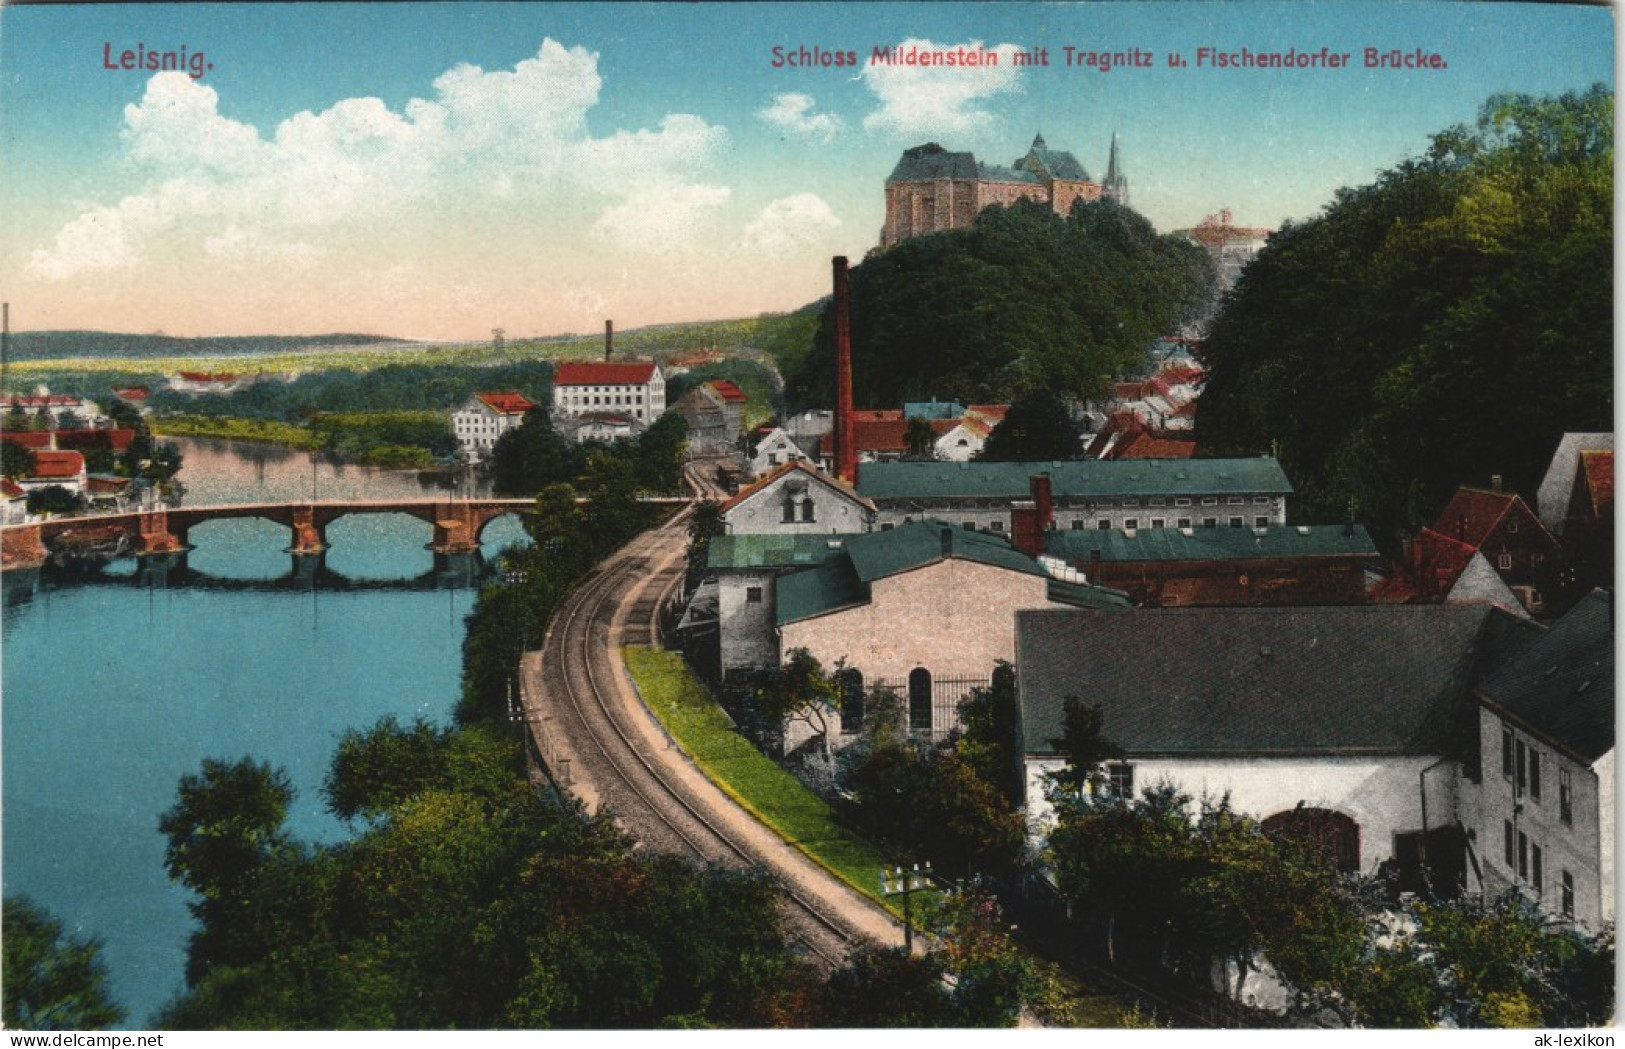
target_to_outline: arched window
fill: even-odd
[[[910,729],[929,732],[932,728],[932,681],[930,671],[923,667],[916,667],[909,675],[908,684]]]
[[[843,733],[855,733],[861,730],[863,725],[864,705],[863,674],[857,668],[844,668],[839,673],[837,678],[840,690],[840,728]]]
[[[801,520],[804,522],[814,522],[815,518],[815,507],[814,502],[809,495],[801,500]]]
[[[783,523],[794,523],[796,519],[796,499],[794,493],[786,492],[783,504]]]
[[[1328,809],[1301,807],[1271,815],[1262,821],[1262,830],[1271,837],[1292,837],[1311,843],[1335,861],[1339,869],[1345,871],[1358,871],[1360,858],[1360,831],[1358,823],[1348,815]]]

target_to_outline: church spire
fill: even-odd
[[[1119,158],[1119,135],[1114,131],[1111,143],[1108,168],[1103,187],[1103,195],[1118,204],[1128,206],[1128,189],[1126,177],[1122,171]]]
[[[1035,150],[1043,150],[1047,148],[1045,141],[1041,133],[1036,134],[1031,148]]]

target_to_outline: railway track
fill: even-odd
[[[587,782],[597,807],[614,813],[618,823],[643,847],[659,849],[738,869],[762,865],[764,860],[678,772],[682,759],[648,712],[628,700],[612,650],[622,644],[658,643],[658,611],[683,577],[688,509],[656,528],[644,532],[588,576],[558,611],[543,641],[540,681],[552,714],[549,731],[564,733],[571,753],[571,779]],[[805,948],[829,967],[839,966],[854,935],[828,908],[783,879],[786,923]],[[525,697],[527,719],[534,733],[542,722],[535,697]],[[538,750],[546,754],[559,740],[538,741]]]

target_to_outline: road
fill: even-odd
[[[849,942],[861,935],[889,945],[902,943],[901,925],[895,918],[829,874],[750,816],[707,779],[667,735],[638,697],[619,652],[622,646],[658,643],[659,608],[676,592],[685,569],[687,510],[645,532],[597,567],[555,614],[540,651],[525,654],[522,704],[538,749],[554,776],[592,811],[608,811],[641,846],[693,856],[700,861],[738,868],[759,865],[775,873],[785,888],[785,918],[791,931],[826,968],[840,965]],[[707,478],[690,473],[702,495],[717,494]]]

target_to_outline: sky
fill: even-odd
[[[362,333],[440,340],[484,340],[499,326],[511,338],[733,317],[795,309],[828,293],[830,257],[860,259],[879,243],[886,180],[904,148],[929,142],[1009,165],[1040,135],[1101,179],[1116,133],[1133,206],[1163,232],[1190,226],[1227,207],[1238,224],[1272,228],[1319,214],[1339,187],[1360,185],[1426,148],[1433,133],[1472,121],[1497,92],[1551,94],[1614,81],[1614,16],[1610,7],[1533,4],[1213,1],[1172,3],[632,4],[497,3],[63,4],[0,7],[0,288],[14,331],[87,330],[184,335]],[[1343,68],[1215,69],[1202,50],[1348,54]],[[993,51],[998,66],[920,68],[872,62],[876,47]],[[1439,56],[1444,68],[1367,68],[1365,49]],[[1137,52],[1148,65],[1087,63],[1087,54]],[[173,54],[173,70],[143,68],[144,53]],[[1040,48],[1049,64],[1016,67],[1012,56]]]

